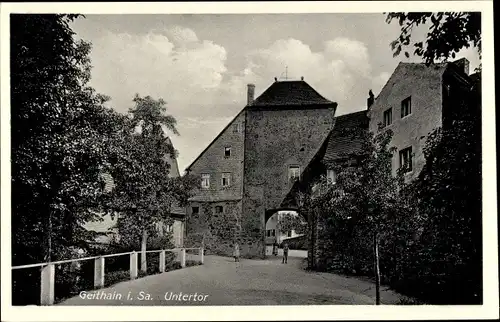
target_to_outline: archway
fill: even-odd
[[[307,246],[307,237],[305,233],[301,233],[294,230],[281,231],[279,224],[281,219],[285,216],[290,215],[296,217],[300,217],[307,224],[307,219],[299,212],[297,208],[288,207],[286,208],[270,209],[265,212],[265,226],[264,235],[265,253],[267,257],[273,254],[273,244],[277,243],[280,248],[281,248],[283,242],[288,240],[289,246],[293,246],[293,249],[297,248],[297,242],[306,246],[299,247],[302,249]]]

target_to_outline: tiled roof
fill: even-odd
[[[302,80],[300,81],[276,81],[258,97],[254,101],[249,107],[260,106],[281,106],[322,105],[324,104],[331,105],[335,103],[327,99],[322,96],[308,84]]]
[[[358,140],[353,139],[350,135],[348,136],[344,134],[345,129],[355,128],[368,129],[368,123],[369,121],[366,110],[365,110],[336,117],[334,127],[328,141],[324,157],[323,158],[324,161],[332,161],[340,159],[346,156],[346,154],[355,153],[361,149],[362,143]]]

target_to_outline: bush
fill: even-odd
[[[128,271],[116,271],[108,273],[105,276],[105,286],[107,287],[123,281],[127,281],[130,280],[130,271],[126,270]]]

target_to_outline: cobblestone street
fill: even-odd
[[[351,278],[325,273],[308,272],[304,270],[304,259],[299,257],[290,257],[287,264],[282,264],[280,256],[262,260],[243,259],[236,264],[232,258],[214,256],[206,256],[204,265],[182,269],[118,284],[109,288],[87,293],[86,298],[76,297],[67,300],[59,305],[282,305],[333,304],[375,304],[375,284],[355,278]],[[383,304],[395,304],[399,302],[399,295],[382,287],[381,297]],[[106,296],[113,299],[105,300]]]

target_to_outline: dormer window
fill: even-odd
[[[231,147],[225,147],[224,152],[224,156],[225,158],[229,158],[231,155]]]

